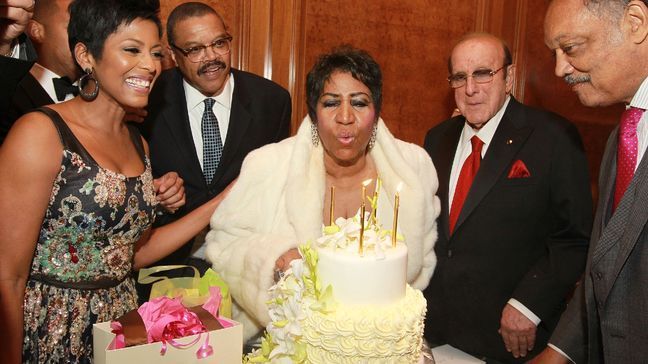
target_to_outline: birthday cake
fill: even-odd
[[[272,362],[318,363],[416,363],[420,361],[426,302],[421,292],[406,284],[407,246],[393,236],[390,231],[382,230],[371,215],[366,221],[373,221],[362,229],[358,215],[350,219],[338,219],[334,225],[325,227],[323,236],[311,245],[299,247],[303,259],[292,261],[290,270],[270,291],[269,313],[272,321],[267,327],[262,347],[246,359],[262,357]],[[362,246],[360,248],[360,231],[363,231]]]

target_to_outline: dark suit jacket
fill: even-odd
[[[250,73],[232,69],[235,84],[233,93],[228,132],[219,166],[210,185],[205,182],[195,149],[190,128],[182,75],[176,67],[162,73],[154,86],[149,103],[149,115],[142,126],[144,136],[149,142],[153,173],[156,178],[174,170],[183,178],[186,195],[186,205],[173,214],[160,216],[156,223],[162,225],[178,219],[218,194],[238,176],[243,159],[251,151],[264,145],[279,141],[290,135],[291,101],[289,93],[283,88],[271,81]],[[185,264],[191,249],[190,241],[159,264]]]
[[[37,80],[28,72],[18,84],[11,100],[11,104],[7,113],[0,117],[0,145],[14,122],[23,115],[39,107],[55,103]]]
[[[424,146],[432,158],[439,176],[439,196],[442,208],[438,226],[438,240],[435,246],[438,261],[434,275],[424,293],[428,302],[425,336],[433,344],[447,343],[479,357],[486,357],[505,362],[517,362],[506,350],[498,332],[502,310],[510,298],[518,300],[542,320],[538,328],[534,354],[542,349],[564,308],[566,298],[583,271],[592,219],[592,205],[586,159],[581,140],[575,127],[559,116],[522,105],[512,97],[483,159],[458,219],[454,234],[450,236],[448,229],[448,194],[450,174],[456,149],[465,121],[462,115],[446,121],[429,131]],[[513,162],[521,159],[530,173],[529,178],[507,178]]]
[[[25,59],[16,59],[0,56],[0,145],[2,144],[10,128],[17,119],[33,109],[49,104],[53,103],[50,97],[29,72],[36,59],[36,54],[30,42],[25,37],[21,37],[21,56]]]
[[[648,225],[648,156],[643,157],[627,190],[613,214],[611,208],[614,192],[618,131],[617,127],[609,138],[603,158],[599,180],[599,197],[590,245],[586,271],[582,282],[569,305],[550,341],[577,363],[645,363],[648,357]]]

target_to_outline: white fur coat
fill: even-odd
[[[295,136],[251,152],[244,161],[239,179],[211,218],[211,229],[206,238],[208,259],[213,263],[213,267],[229,285],[234,301],[234,319],[244,324],[244,340],[248,339],[269,323],[266,302],[269,298],[267,291],[273,283],[273,271],[276,260],[289,249],[320,237],[322,233],[325,186],[325,175],[322,146],[314,147],[311,142],[310,119],[306,117]],[[435,195],[439,183],[431,159],[421,147],[395,139],[383,122],[379,119],[375,145],[370,152],[383,183],[378,206],[378,215],[386,223],[391,222],[386,217],[392,216],[393,198],[399,183],[403,183],[400,193],[399,228],[408,246],[408,260],[407,279],[412,286],[419,289],[426,288],[436,263],[433,247],[437,237],[436,220],[440,210],[439,200]]]

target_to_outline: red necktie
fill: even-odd
[[[471,138],[472,151],[462,166],[456,187],[450,211],[449,224],[450,233],[452,234],[459,215],[474,178],[479,168],[481,160],[481,151],[483,143],[476,135]]]
[[[637,130],[637,126],[645,110],[633,107],[631,107],[622,114],[618,137],[617,160],[617,166],[613,210],[617,207],[633,177],[637,161],[638,145]]]

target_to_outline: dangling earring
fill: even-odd
[[[374,126],[373,126],[370,138],[367,149],[370,150],[374,147],[376,141],[377,125],[378,124],[374,124]]]
[[[94,100],[97,96],[99,91],[99,83],[97,79],[93,75],[93,69],[89,68],[84,69],[85,74],[79,79],[78,84],[79,95],[86,101],[90,101]],[[84,89],[85,86],[91,82],[94,82],[94,89],[90,92],[86,92]]]
[[[311,141],[313,146],[316,147],[319,145],[320,138],[319,137],[317,126],[315,122],[311,122]]]

